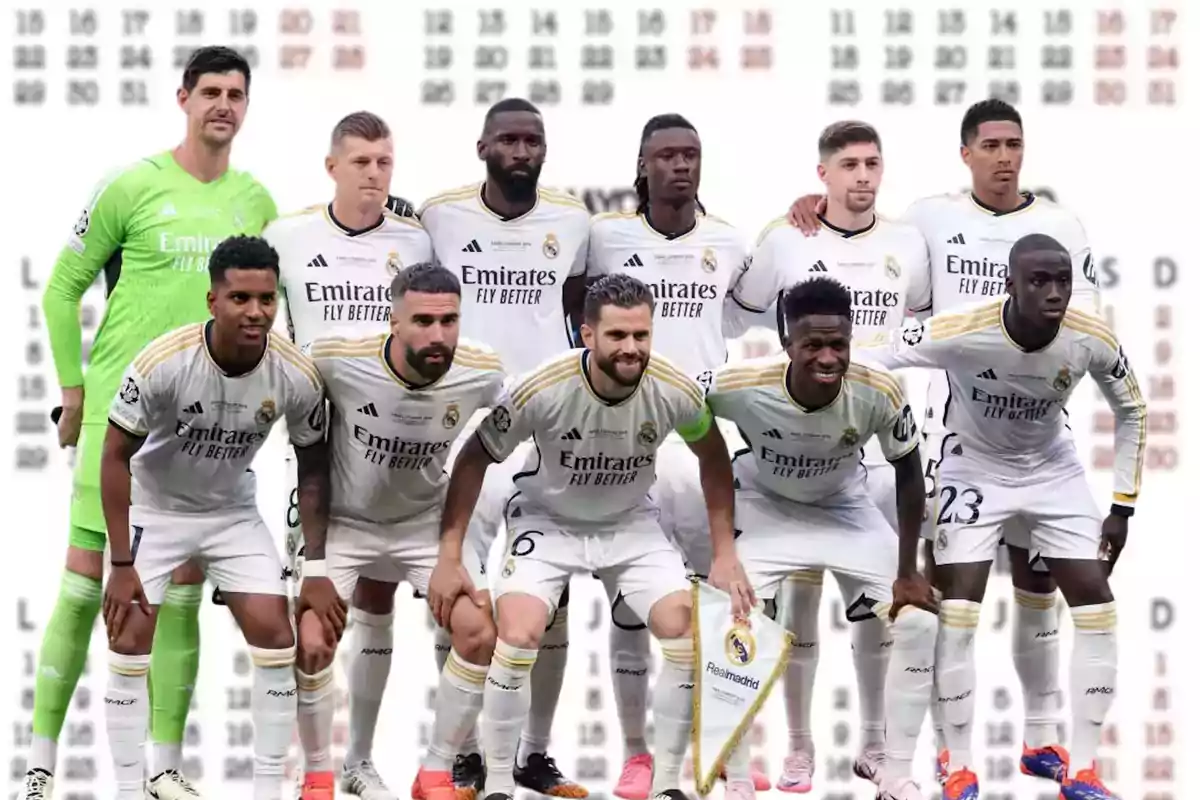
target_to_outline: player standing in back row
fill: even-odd
[[[62,392],[59,444],[78,447],[71,506],[70,540],[59,597],[43,635],[36,681],[32,746],[22,796],[27,800],[48,800],[52,794],[58,737],[87,655],[94,622],[100,608],[106,529],[100,498],[100,463],[109,407],[118,390],[122,373],[141,349],[166,332],[207,318],[208,256],[220,242],[233,234],[258,233],[277,213],[269,193],[250,174],[229,168],[231,148],[247,112],[251,73],[247,60],[226,47],[203,47],[191,54],[175,98],[187,119],[186,137],[176,149],[155,154],[111,175],[98,185],[55,264],[43,301],[49,339]],[[178,569],[161,602],[153,652],[151,733],[153,741],[152,790],[161,800],[186,800],[194,791],[180,773],[185,725],[199,664],[199,609],[204,575],[192,564]],[[84,373],[81,348],[80,301],[102,271],[106,286],[106,307]]]
[[[693,124],[678,114],[653,116],[642,129],[635,182],[638,204],[636,211],[603,213],[593,217],[588,247],[587,270],[589,278],[616,273],[627,274],[645,283],[655,295],[654,348],[691,376],[716,368],[726,361],[726,297],[747,257],[747,244],[735,227],[709,214],[697,197],[701,176],[701,142]],[[610,666],[615,698],[625,746],[625,762],[613,794],[625,800],[646,800],[650,793],[653,764],[645,736],[652,655],[649,630],[619,596],[610,596],[612,615],[610,631]],[[707,576],[712,553],[695,456],[682,439],[671,433],[657,452],[655,491],[664,530],[682,547],[693,571]],[[766,777],[759,775],[760,789],[770,788]],[[750,773],[733,779],[751,779]]]
[[[1021,115],[1010,104],[992,98],[975,104],[964,113],[960,131],[960,157],[973,176],[971,191],[933,196],[913,203],[903,218],[923,232],[930,252],[932,300],[929,308],[913,311],[941,313],[1004,295],[1009,247],[1031,232],[1049,234],[1069,249],[1074,272],[1071,306],[1096,314],[1100,305],[1094,262],[1084,229],[1076,215],[1051,201],[1019,189],[1025,142]],[[1057,596],[1055,584],[1043,565],[1032,566],[1026,551],[1008,541],[1014,591],[1013,661],[1023,689],[1025,720],[1021,768],[1024,773],[1050,779],[1063,774],[1068,755],[1059,744],[1059,708],[1061,701]],[[935,475],[941,457],[950,387],[944,374],[931,374],[924,434],[929,497],[945,501]],[[816,217],[824,198],[809,195],[792,205],[791,221],[810,233],[818,228]],[[938,705],[932,709],[939,740],[939,774],[944,778],[948,754],[943,741]],[[925,559],[928,569],[934,564],[933,518],[926,527]],[[1012,538],[1019,539],[1023,533],[1017,525]]]
[[[929,300],[929,255],[922,233],[912,226],[879,217],[874,204],[883,174],[884,161],[878,132],[865,122],[845,121],[830,124],[819,137],[817,175],[827,185],[827,205],[819,217],[820,229],[814,237],[806,237],[781,218],[768,225],[731,295],[746,323],[778,326],[781,342],[788,347],[781,298],[791,286],[810,279],[832,278],[849,289],[852,300],[854,341],[902,328],[907,310],[927,307]],[[791,573],[782,590],[783,621],[795,636],[784,684],[789,733],[789,751],[777,786],[782,792],[810,792],[815,768],[811,713],[818,660],[819,613],[824,572],[808,570]],[[878,782],[884,752],[885,684],[893,643],[885,619],[870,616],[851,626],[853,662],[858,681],[861,728],[859,751],[852,768],[859,777]],[[868,492],[894,531],[899,532],[895,469],[883,453],[878,437],[863,443]],[[837,579],[847,607],[854,601],[854,583],[843,575]]]
[[[385,208],[394,168],[394,146],[389,127],[379,116],[362,110],[342,118],[333,129],[324,166],[336,185],[332,202],[278,218],[263,234],[280,253],[282,305],[277,324],[298,346],[305,347],[318,337],[340,336],[356,338],[383,330],[391,316],[391,281],[406,266],[433,260],[431,240],[415,218],[398,216]],[[395,800],[395,794],[385,785],[372,760],[373,738],[392,660],[394,583],[371,582],[371,592],[356,594],[346,658],[349,696],[349,741],[340,781],[342,790],[368,800]],[[333,778],[329,749],[320,744],[326,734],[317,729],[331,725],[322,703],[325,687],[313,687],[313,675],[300,674],[298,732],[305,755],[305,775],[301,790],[302,800],[332,798]],[[293,487],[289,503],[287,553],[294,569],[299,569],[299,532],[298,493]],[[289,463],[287,471],[294,481],[294,467]]]
[[[418,214],[431,238],[438,261],[457,275],[462,285],[462,334],[495,349],[511,374],[522,374],[573,344],[570,318],[582,309],[589,217],[586,206],[574,197],[539,187],[539,178],[548,151],[543,119],[537,108],[526,100],[510,97],[488,110],[477,146],[477,157],[486,164],[486,179],[433,197],[425,203]],[[535,688],[516,763],[517,784],[548,796],[584,798],[588,790],[564,777],[547,751],[568,655],[567,593],[566,589],[543,640],[531,683]],[[512,492],[512,479],[532,445],[523,444],[511,458],[489,471],[470,534],[484,562],[503,520],[503,506]],[[464,758],[454,769],[458,786],[482,788],[483,763],[473,736],[464,746]],[[438,663],[443,663],[450,648],[440,628],[436,645]]]

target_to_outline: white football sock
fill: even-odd
[[[435,661],[439,675],[443,670],[452,649],[452,641],[449,632],[435,623],[434,630],[434,647]]]
[[[484,685],[481,729],[487,772],[484,796],[497,793],[513,796],[515,789],[513,772],[520,733],[526,720],[530,695],[526,688],[538,654],[537,650],[518,648],[498,639]]]
[[[654,733],[654,765],[651,793],[656,794],[671,789],[681,789],[680,773],[683,759],[689,744],[693,715],[694,650],[691,636],[681,638],[660,640],[663,657],[663,663],[656,682],[653,695]]]
[[[530,703],[527,720],[520,740],[517,763],[523,767],[530,753],[545,753],[549,747],[555,714],[568,661],[569,643],[568,607],[559,607],[541,641],[536,662],[532,671],[530,689]]]
[[[330,665],[313,675],[308,675],[297,670],[296,677],[298,699],[297,718],[297,731],[304,757],[304,772],[330,772],[333,768],[331,759],[332,727],[336,703],[333,665]]]
[[[123,655],[110,651],[108,655],[109,673],[104,703],[107,736],[113,763],[118,800],[142,800],[145,775],[145,747],[149,711],[147,678],[150,661],[150,655]]]
[[[884,741],[885,692],[892,642],[887,623],[877,617],[852,623],[852,658],[857,680],[861,733],[860,748],[880,747]]]
[[[372,614],[352,607],[349,612],[351,623],[347,644],[348,652],[347,682],[350,696],[349,705],[349,734],[345,762],[351,764],[370,759],[381,705],[391,667],[393,648],[393,614]]]
[[[783,624],[794,636],[794,643],[790,653],[783,684],[789,739],[789,750],[813,753],[812,730],[812,704],[819,658],[819,616],[824,572],[802,571],[792,575],[783,583]]]
[[[1103,723],[1114,701],[1117,675],[1118,655],[1116,636],[1117,615],[1114,602],[1095,605],[1071,607],[1071,612],[1075,627],[1074,644],[1070,666],[1070,683],[1072,718],[1072,728],[1070,744],[1070,774],[1073,778],[1082,770],[1092,768],[1100,745]]]
[[[295,648],[277,649],[265,649],[249,647],[253,670],[251,708],[251,718],[254,729],[254,769],[253,792],[254,800],[282,800],[285,766],[292,735],[297,719],[297,688],[294,669]]]
[[[155,742],[151,741],[151,766],[148,775],[154,777],[168,770],[182,771],[183,747],[182,742]]]
[[[727,784],[733,782],[752,782],[750,745],[748,737],[744,735],[728,754],[723,764]]]
[[[625,759],[649,752],[646,736],[650,674],[652,663],[652,656],[650,647],[651,635],[648,629],[628,630],[613,624],[609,628],[610,666],[617,714],[625,744]]]
[[[938,630],[938,617],[926,611],[905,606],[891,625],[891,636],[894,642],[887,671],[885,705],[886,735],[884,751],[883,781],[912,777],[912,762],[934,683],[934,660]]]
[[[941,601],[935,660],[935,678],[937,685],[938,702],[941,706],[945,737],[950,760],[950,773],[971,766],[972,752],[971,746],[976,682],[974,655],[974,644],[980,611],[980,603],[952,598]]]
[[[428,750],[423,760],[423,768],[436,771],[446,771],[450,770],[465,738],[474,728],[483,704],[484,683],[488,672],[488,666],[472,664],[452,650],[440,675],[435,704],[435,716]]]
[[[1045,594],[1033,593],[1014,588],[1014,619],[1012,627],[1012,649],[1014,665],[1022,686],[1025,712],[1024,731],[1024,744],[1032,748],[1036,748],[1058,744],[1059,674],[1060,635],[1056,593]]]

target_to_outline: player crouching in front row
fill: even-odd
[[[461,288],[457,276],[440,266],[423,262],[404,269],[392,281],[391,331],[360,339],[317,338],[309,352],[325,384],[334,411],[317,485],[323,511],[316,525],[303,527],[305,552],[299,601],[299,732],[307,766],[301,800],[333,800],[335,787],[330,751],[334,710],[333,659],[346,620],[346,606],[360,577],[392,585],[407,580],[420,595],[427,595],[439,554],[438,528],[448,480],[444,471],[453,446],[477,409],[492,407],[499,398],[504,378],[500,359],[491,350],[459,340]],[[425,800],[455,800],[451,767],[483,704],[484,681],[496,639],[484,567],[471,547],[455,573],[441,576],[457,589],[456,602],[437,619],[449,632],[452,647],[438,682],[432,738],[418,775],[418,786]]]
[[[581,333],[585,348],[568,351],[514,381],[506,395],[465,445],[454,466],[442,524],[442,555],[430,587],[431,611],[444,624],[452,602],[461,605],[463,539],[489,464],[502,462],[523,440],[532,437],[537,445],[508,505],[509,554],[496,584],[498,640],[486,681],[481,729],[487,765],[485,793],[488,800],[512,799],[514,758],[530,697],[526,689],[544,629],[565,586],[573,574],[597,574],[613,595],[618,591],[661,643],[664,661],[654,693],[655,761],[652,790],[659,797],[681,800],[680,771],[692,724],[693,655],[690,588],[682,559],[663,533],[647,495],[655,480],[656,452],[670,430],[678,430],[696,454],[716,553],[732,547],[733,476],[724,440],[705,412],[702,389],[672,364],[651,351],[654,298],[646,284],[621,274],[601,277],[587,292]]]
[[[286,757],[296,717],[295,649],[283,568],[270,532],[257,512],[254,474],[247,469],[281,415],[285,417],[301,474],[312,475],[314,453],[324,440],[325,412],[322,384],[314,365],[289,342],[269,332],[276,314],[278,255],[264,240],[235,236],[222,242],[210,256],[209,322],[186,326],[156,339],[134,359],[111,406],[101,465],[101,492],[113,563],[102,604],[109,640],[109,679],[104,704],[118,800],[143,800],[144,758],[148,697],[147,674],[158,609],[173,570],[194,558],[204,565],[246,639],[254,666],[251,711],[254,733],[254,800],[281,800]],[[151,779],[147,795],[165,798],[195,797],[194,790],[182,791],[177,773],[165,772]],[[314,523],[313,495],[302,483],[300,512],[305,528]]]

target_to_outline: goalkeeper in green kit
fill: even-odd
[[[37,672],[32,747],[22,796],[28,800],[50,800],[58,738],[86,657],[95,619],[100,608],[106,534],[100,496],[100,458],[109,409],[124,370],[143,347],[170,330],[207,319],[208,255],[224,239],[237,234],[257,235],[278,214],[270,194],[247,173],[229,169],[230,149],[247,111],[251,69],[244,58],[224,46],[197,49],[185,68],[176,101],[187,117],[187,135],[179,147],[144,159],[102,181],[89,200],[53,270],[44,298],[44,310],[63,401],[57,430],[61,446],[79,445],[71,500],[69,548],[57,603],[44,633]],[[152,761],[150,790],[161,800],[196,800],[195,792],[180,773],[184,730],[199,663],[199,613],[204,575],[191,563],[176,572],[158,613],[150,670]],[[108,301],[84,374],[81,355],[80,301],[99,273],[104,273]]]

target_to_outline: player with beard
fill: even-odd
[[[486,167],[486,179],[430,198],[418,213],[430,236],[439,262],[455,273],[462,283],[463,335],[492,346],[513,374],[525,373],[572,344],[570,316],[582,307],[589,218],[587,207],[576,198],[538,186],[547,151],[546,133],[540,111],[526,100],[510,97],[487,111],[476,154]],[[521,786],[552,797],[585,798],[587,789],[565,778],[547,751],[568,655],[567,590],[544,637],[534,672],[532,701],[516,764],[516,780]],[[503,506],[512,492],[512,480],[531,445],[526,443],[506,462],[489,471],[469,537],[484,563],[503,522]],[[465,790],[483,785],[483,763],[473,736],[454,771],[456,784]],[[440,632],[435,644],[439,664],[444,661],[449,646]]]
[[[319,337],[311,346],[311,356],[324,379],[333,412],[325,467],[330,518],[328,532],[306,529],[302,584],[297,609],[300,622],[298,666],[299,732],[306,759],[304,800],[332,800],[334,793],[330,751],[335,704],[332,663],[345,620],[345,606],[361,576],[391,587],[405,580],[423,597],[438,555],[437,533],[451,447],[476,410],[496,403],[504,380],[499,360],[490,350],[458,338],[460,282],[445,268],[427,263],[406,267],[391,281],[390,333],[360,338]],[[438,683],[431,740],[417,780],[422,795],[430,800],[455,800],[451,770],[463,738],[473,728],[482,703],[483,684],[494,641],[486,574],[473,549],[467,549],[464,593],[445,621],[453,646]]]
[[[692,724],[693,650],[689,585],[682,560],[661,529],[649,492],[655,479],[656,452],[670,431],[677,428],[697,453],[715,553],[732,547],[732,476],[725,442],[704,411],[701,388],[670,362],[650,351],[655,299],[647,286],[627,275],[603,276],[588,289],[581,335],[586,349],[570,349],[514,381],[502,400],[466,444],[454,468],[442,523],[442,557],[437,570],[452,573],[460,571],[463,535],[490,464],[504,461],[522,440],[532,437],[537,447],[527,458],[506,511],[512,544],[496,584],[498,637],[484,692],[483,730],[488,762],[486,793],[489,800],[512,800],[515,786],[510,772],[529,700],[528,685],[546,620],[553,615],[566,581],[574,574],[597,574],[659,638],[665,660],[654,691],[655,761],[652,791],[667,800],[683,800],[679,775]],[[430,587],[434,614],[440,618],[456,594]]]
[[[587,276],[623,273],[645,282],[655,294],[654,347],[692,376],[713,369],[726,362],[725,298],[747,259],[747,244],[736,228],[708,213],[697,197],[701,175],[701,142],[694,125],[678,114],[653,116],[642,129],[635,182],[638,204],[636,211],[598,214],[592,221],[587,260]],[[625,762],[613,794],[626,800],[646,800],[650,792],[653,764],[646,740],[647,700],[652,662],[649,632],[618,595],[610,598],[613,616],[610,631],[610,668],[625,747]],[[686,552],[691,570],[706,576],[712,554],[695,457],[685,442],[673,433],[658,451],[656,492],[664,528]],[[771,786],[765,775],[754,775],[759,790]]]
[[[1019,189],[1025,148],[1022,115],[1005,101],[990,99],[976,103],[965,112],[960,126],[960,157],[971,173],[971,191],[929,197],[913,203],[902,220],[919,228],[930,251],[932,299],[929,307],[913,311],[938,313],[954,311],[1004,294],[1009,247],[1032,232],[1050,235],[1069,249],[1075,270],[1071,306],[1095,314],[1100,302],[1094,263],[1085,232],[1077,216],[1052,201]],[[1042,563],[1031,565],[1028,553],[1008,540],[1025,536],[1016,528],[1012,537],[1005,537],[1011,565],[1015,612],[1012,628],[1012,658],[1023,690],[1025,717],[1021,770],[1026,774],[1057,781],[1068,764],[1068,754],[1060,745],[1059,616],[1055,583]],[[945,376],[934,371],[930,379],[924,436],[928,497],[941,498],[936,476],[945,434],[944,422],[949,402],[949,384]],[[825,197],[811,194],[794,202],[788,220],[810,236],[820,231],[819,214],[824,211]],[[939,704],[932,707],[938,739],[939,774],[944,780],[948,752],[943,740]],[[924,529],[926,568],[932,572],[934,519]]]

